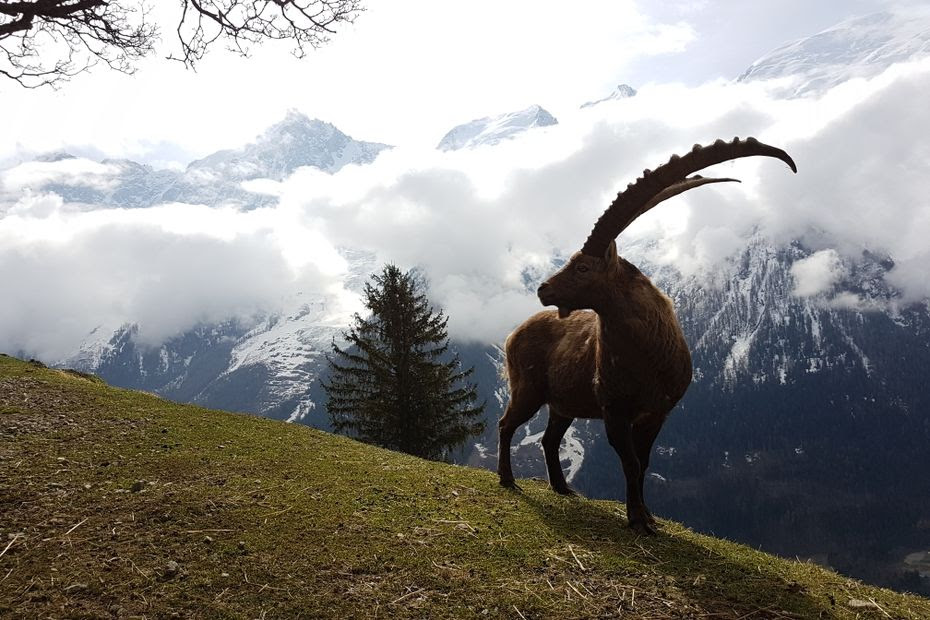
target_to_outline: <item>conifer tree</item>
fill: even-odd
[[[435,313],[423,291],[426,285],[411,272],[405,273],[390,263],[364,287],[365,304],[372,314],[366,319],[356,313],[353,323],[343,337],[347,344],[343,349],[333,341],[329,362],[330,380],[322,383],[328,397],[327,408],[335,430],[369,443],[434,460],[450,460],[452,452],[470,437],[481,433],[484,426],[481,416],[485,404],[476,405],[476,387],[466,381],[474,369],[462,369],[458,355],[450,351],[446,327],[448,320],[441,310]]]

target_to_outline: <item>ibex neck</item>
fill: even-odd
[[[611,302],[598,310],[598,344],[596,368],[599,399],[608,406],[616,406],[664,414],[681,398],[690,383],[692,370],[690,353],[669,299],[644,278],[625,283],[621,291],[611,296]]]
[[[651,314],[650,308],[655,306],[656,296],[661,297],[661,293],[648,282],[640,282],[636,280],[629,282],[621,282],[605,291],[603,302],[595,310],[599,318],[601,340],[609,342],[621,341],[626,342],[635,332],[635,325],[643,320],[646,314]]]
[[[654,363],[658,366],[669,364],[676,366],[687,363],[690,368],[690,354],[670,300],[643,275],[620,283],[606,295],[604,306],[596,309],[599,319],[599,334],[600,348],[609,366],[630,364],[635,369],[647,368]]]

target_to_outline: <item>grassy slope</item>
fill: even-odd
[[[695,534],[669,521],[657,538],[637,538],[625,529],[621,508],[615,503],[556,496],[543,483],[527,481],[521,494],[501,489],[490,472],[422,461],[295,425],[170,403],[146,394],[109,388],[98,380],[35,366],[3,356],[0,364],[0,616],[25,617],[239,617],[541,617],[930,618],[930,601],[866,586],[809,564],[784,561],[746,547]]]

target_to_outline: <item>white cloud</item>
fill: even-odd
[[[846,272],[839,255],[834,249],[826,249],[816,252],[808,257],[797,261],[792,265],[791,272],[795,282],[793,294],[802,297],[809,297],[831,292],[833,288]]]
[[[889,309],[886,304],[879,300],[864,298],[854,293],[847,291],[843,291],[836,294],[829,302],[829,306],[834,308],[864,312],[880,311]]]
[[[930,170],[930,148],[920,136],[925,128],[930,127],[930,111],[924,103],[930,95],[930,60],[893,68],[875,80],[859,82],[855,105],[822,119],[822,128],[807,139],[798,141],[791,147],[800,168],[796,184],[776,178],[762,178],[758,189],[770,205],[762,215],[765,228],[779,239],[802,237],[813,247],[833,247],[843,255],[857,257],[864,248],[890,254],[896,265],[889,277],[891,282],[902,289],[909,300],[930,296],[930,281],[924,276],[929,258],[926,240],[930,234],[930,203],[925,186]]]
[[[247,213],[198,206],[173,204],[149,209],[124,209],[77,212],[62,209],[60,198],[45,194],[31,201],[46,208],[18,209],[0,220],[0,281],[3,285],[4,302],[0,308],[0,349],[25,352],[52,361],[74,352],[87,334],[100,324],[111,330],[129,321],[140,325],[139,340],[145,344],[156,344],[198,325],[234,318],[245,319],[279,309],[286,296],[301,291],[324,293],[337,299],[342,293],[340,264],[345,262],[321,239],[307,254],[300,246],[315,240],[312,232],[300,239],[285,237],[289,227],[282,213],[259,210]]]
[[[15,193],[31,187],[39,187],[48,183],[66,183],[72,185],[80,185],[100,189],[104,189],[111,186],[113,177],[118,171],[116,166],[101,163],[84,158],[68,158],[55,161],[33,161],[23,163],[0,172],[0,192]]]
[[[28,216],[37,219],[43,219],[61,211],[64,205],[62,198],[54,193],[33,192],[31,188],[25,188],[18,199],[12,196],[17,201],[5,208],[7,216]],[[4,209],[2,203],[0,203],[0,214]]]
[[[792,153],[800,169],[796,176],[777,160],[758,158],[719,165],[715,173],[741,178],[745,183],[706,187],[675,199],[641,219],[619,239],[621,254],[635,236],[660,236],[664,258],[687,273],[709,272],[739,247],[745,235],[755,230],[781,241],[800,237],[817,253],[796,268],[797,294],[813,295],[835,283],[841,258],[857,259],[863,248],[889,253],[897,263],[890,279],[912,299],[930,295],[926,241],[930,236],[930,206],[924,184],[930,173],[930,153],[917,128],[930,127],[930,62],[898,67],[877,78],[838,89],[819,99],[779,100],[769,96],[766,86],[712,83],[697,87],[661,85],[644,88],[637,97],[570,115],[558,125],[491,148],[445,153],[413,146],[390,150],[369,166],[349,166],[333,176],[304,168],[279,184],[252,184],[280,196],[280,205],[248,212],[175,204],[148,209],[77,212],[50,195],[23,195],[0,212],[0,277],[7,302],[0,313],[0,348],[54,354],[71,347],[98,323],[138,321],[150,342],[183,330],[200,321],[269,310],[297,289],[341,293],[338,284],[347,266],[333,248],[344,245],[374,252],[380,260],[425,270],[434,296],[450,317],[450,330],[458,338],[500,341],[519,321],[541,307],[524,283],[523,269],[547,272],[549,257],[578,249],[598,216],[619,188],[675,153],[720,137],[755,135]]]

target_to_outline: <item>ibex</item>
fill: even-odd
[[[645,170],[642,177],[622,191],[599,219],[580,251],[575,253],[562,268],[537,288],[542,305],[558,309],[539,312],[520,325],[506,340],[506,363],[511,399],[499,424],[498,472],[502,486],[515,487],[510,458],[512,434],[545,404],[549,405],[549,417],[542,443],[551,488],[558,493],[570,494],[559,459],[559,443],[574,418],[603,418],[609,443],[619,455],[626,480],[627,515],[630,527],[641,534],[655,534],[655,520],[644,503],[643,486],[652,446],[668,414],[684,394],[692,379],[691,356],[670,299],[633,265],[617,255],[615,238],[642,214],[668,198],[703,184],[737,180],[690,175],[711,165],[738,158],[760,155],[779,158],[797,173],[793,160],[782,150],[751,139],[728,142],[720,140],[707,147],[697,145],[683,157],[675,156],[654,171]]]

